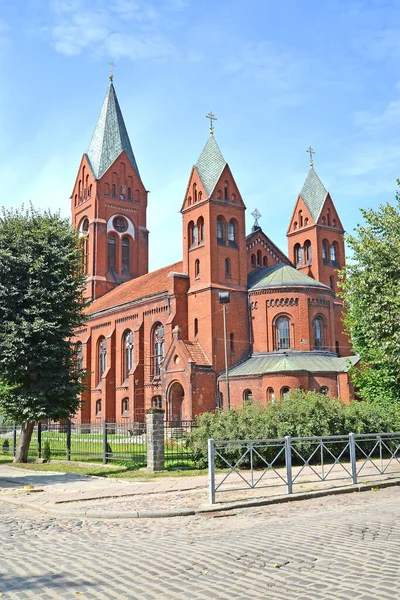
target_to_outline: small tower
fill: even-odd
[[[83,257],[84,268],[87,274],[87,297],[93,300],[123,282],[148,272],[148,232],[146,226],[147,192],[142,182],[113,84],[110,74],[110,82],[87,153],[83,154],[71,197],[72,205],[72,219],[82,239]]]
[[[231,171],[220,150],[214,136],[214,131],[211,126],[209,137],[191,173],[184,201],[181,209],[183,229],[183,259],[184,271],[190,276],[190,286],[188,294],[188,309],[189,339],[197,339],[217,372],[223,369],[224,339],[221,307],[218,303],[218,291],[230,291],[231,298],[227,320],[227,334],[229,349],[229,360],[232,364],[248,353],[248,338],[247,274],[245,224],[245,206]]]

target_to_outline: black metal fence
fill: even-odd
[[[101,462],[105,464],[113,462],[139,468],[147,466],[147,447],[146,424],[142,422],[127,422],[113,423],[99,420],[94,422],[86,423],[74,423],[70,421],[63,423],[40,423],[35,425],[29,450],[29,457],[34,458]],[[189,443],[189,435],[195,425],[193,421],[170,421],[164,423],[164,438],[165,468],[187,468],[193,466],[192,453]],[[0,455],[12,457],[15,455],[17,441],[20,431],[19,426],[0,426]]]

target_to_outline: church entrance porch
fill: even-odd
[[[174,382],[170,387],[168,393],[167,399],[166,414],[166,420],[171,421],[178,424],[182,421],[182,417],[183,405],[185,396],[183,386],[178,382]]]

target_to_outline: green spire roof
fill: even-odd
[[[129,138],[115,91],[112,80],[109,85],[87,153],[95,178],[99,179],[108,169],[120,154],[125,151],[132,165],[140,176]]]
[[[210,135],[195,165],[198,174],[204,187],[207,197],[210,197],[221,175],[223,170],[227,164],[213,135]]]
[[[302,273],[298,270],[291,266],[283,263],[279,263],[270,267],[268,267],[259,269],[249,274],[248,279],[248,284],[249,290],[277,287],[317,287],[331,291],[331,288],[320,282]]]
[[[311,167],[300,194],[306,205],[315,223],[317,222],[328,193],[315,171],[313,167]]]

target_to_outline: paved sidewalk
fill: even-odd
[[[252,489],[243,489],[243,482],[238,475],[233,475],[224,489],[225,493],[218,495],[217,504],[212,507],[208,502],[208,481],[205,475],[181,477],[162,477],[146,481],[112,479],[67,473],[25,470],[8,465],[0,465],[0,499],[6,503],[62,516],[90,517],[111,519],[115,518],[180,516],[239,507],[292,501],[309,497],[317,497],[328,494],[360,491],[374,487],[382,487],[400,485],[400,478],[393,473],[385,476],[371,477],[358,486],[351,486],[347,479],[316,483],[307,478],[311,475],[306,470],[302,481],[296,486],[294,495],[286,496],[284,485],[274,485],[273,473],[265,475],[267,487]],[[224,475],[220,474],[217,479],[221,480]],[[240,483],[242,489],[237,489]]]

